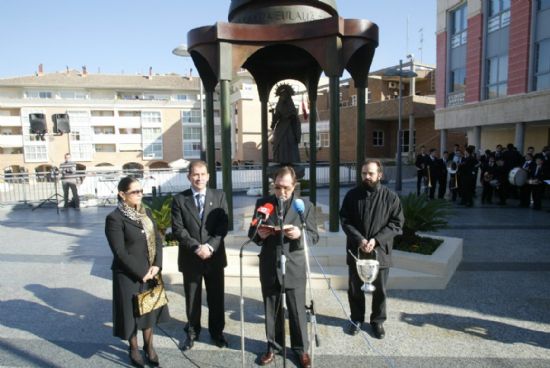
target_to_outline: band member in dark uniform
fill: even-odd
[[[496,192],[499,197],[498,205],[505,205],[508,197],[509,185],[508,178],[508,174],[506,170],[502,156],[501,156],[495,160],[497,165],[495,170],[494,177],[497,182]]]
[[[526,183],[519,188],[520,194],[520,207],[528,208],[530,204],[531,196],[531,185]],[[533,159],[533,155],[528,152],[525,156],[525,161],[522,166],[522,169],[528,173],[528,177],[530,177],[532,170],[536,165]]]
[[[452,161],[448,164],[448,168],[450,175],[449,182],[450,180],[449,186],[451,193],[451,199],[454,203],[460,195],[459,186],[459,176],[458,167],[462,164],[463,160],[462,153],[461,151],[455,151]]]
[[[473,191],[475,184],[475,174],[477,161],[473,155],[473,147],[467,147],[465,151],[465,155],[463,163],[458,167],[459,183],[461,194],[462,199],[460,204],[470,207],[473,206]]]
[[[496,187],[498,182],[495,177],[496,164],[494,156],[488,156],[486,161],[481,167],[481,175],[482,193],[481,204],[492,204],[492,198],[493,192]]]
[[[447,189],[449,172],[448,171],[449,154],[447,150],[443,152],[443,157],[441,158],[442,170],[440,178],[440,190],[438,194],[438,198],[444,199]]]
[[[535,166],[530,169],[529,178],[529,184],[533,198],[533,208],[536,210],[541,210],[542,206],[542,200],[544,192],[544,180],[548,178],[548,173],[545,172],[543,156],[538,153],[535,157]]]
[[[420,194],[422,183],[426,175],[426,166],[428,158],[428,156],[425,151],[425,147],[421,145],[420,150],[420,152],[416,157],[415,165],[417,170],[417,195],[421,195]]]

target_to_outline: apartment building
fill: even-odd
[[[200,79],[196,77],[185,77],[177,74],[161,75],[153,74],[151,68],[148,75],[109,75],[88,73],[86,69],[46,73],[40,65],[35,75],[0,79],[0,159],[4,170],[35,172],[45,170],[50,166],[58,166],[66,152],[71,153],[73,160],[89,169],[102,166],[112,166],[116,168],[161,168],[170,167],[170,163],[182,158],[187,160],[199,158],[201,154],[201,110]],[[54,117],[58,114],[66,114],[69,119],[70,133],[62,134],[54,132]],[[36,134],[31,131],[30,114],[42,114],[46,124],[46,134]],[[216,100],[215,115],[216,129],[219,130],[219,108]]]
[[[401,78],[402,102],[402,125],[401,144],[403,157],[412,159],[417,148],[423,145],[429,148],[441,149],[440,134],[434,127],[435,91],[435,67],[409,59],[401,67],[406,71],[413,71],[417,76],[413,78]],[[365,138],[366,158],[395,159],[397,150],[397,137],[399,113],[398,100],[400,86],[398,77],[388,75],[391,70],[395,71],[398,66],[393,66],[371,72],[368,79],[366,114],[366,133]],[[341,133],[340,156],[342,161],[355,161],[357,110],[357,91],[352,79],[342,80],[340,87],[340,117]],[[328,86],[321,84],[317,100],[319,120],[317,130],[318,160],[328,161],[330,157],[329,144],[330,140],[329,121],[329,99]],[[464,133],[458,132],[449,134],[448,142],[443,146],[443,150],[452,148],[455,143],[463,144],[465,140]],[[301,129],[306,132],[309,130],[309,126],[306,122]],[[303,155],[308,157],[304,146]],[[305,147],[309,139],[306,134]]]
[[[444,140],[447,133],[461,131],[468,135],[468,143],[482,149],[494,149],[496,145],[512,143],[523,153],[528,146],[534,146],[537,152],[550,143],[550,0],[446,0],[437,2],[437,56],[438,72],[437,77],[436,128],[441,130]]]

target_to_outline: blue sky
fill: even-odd
[[[0,5],[0,78],[34,74],[39,63],[43,63],[45,72],[61,71],[67,67],[78,70],[85,64],[89,73],[129,74],[146,73],[151,65],[155,73],[187,73],[193,66],[190,60],[175,56],[170,51],[179,44],[186,43],[187,30],[221,21],[226,21],[231,0],[157,0],[1,0]],[[413,53],[420,61],[420,28],[423,28],[423,43],[422,62],[435,64],[435,42],[436,0],[336,0],[340,17],[367,19],[377,24],[380,29],[380,44],[376,51],[371,71],[397,64],[400,58],[405,60],[407,53]],[[409,36],[407,49],[407,18]]]

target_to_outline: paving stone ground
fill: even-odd
[[[345,291],[314,290],[318,320],[318,332],[321,342],[314,355],[314,367],[500,367],[550,367],[550,223],[549,202],[545,201],[542,211],[518,208],[513,200],[507,207],[477,205],[472,208],[457,207],[448,227],[440,234],[464,238],[464,259],[445,290],[391,290],[385,340],[375,340],[368,328],[362,335],[351,337],[343,333],[349,311]],[[106,367],[129,366],[126,343],[112,336],[110,253],[104,235],[104,218],[113,207],[96,207],[56,214],[55,208],[47,207],[32,211],[26,206],[0,207],[0,267],[3,276],[0,280],[0,367]],[[175,284],[169,291],[171,320],[156,330],[155,342],[163,367],[241,367],[239,296],[239,288],[226,288],[226,334],[231,347],[221,350],[211,344],[206,329],[192,351],[183,353],[176,347],[184,337],[183,327],[185,323],[183,287]],[[261,293],[257,288],[245,288],[245,367],[254,367],[265,346]],[[236,208],[253,204],[256,199],[237,195],[233,201]],[[319,189],[319,203],[328,203],[328,189]],[[287,367],[295,367],[297,363],[289,350]],[[283,367],[282,356],[271,367]],[[406,189],[411,190],[414,183],[405,183]]]

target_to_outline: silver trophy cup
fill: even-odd
[[[373,250],[374,255],[375,259],[360,259],[360,251],[358,248],[358,253],[357,257],[348,250],[351,256],[355,259],[357,271],[360,278],[365,284],[360,289],[366,293],[371,293],[376,290],[375,286],[371,284],[376,278],[378,274],[379,268],[379,261],[376,260],[377,254],[375,250]]]

